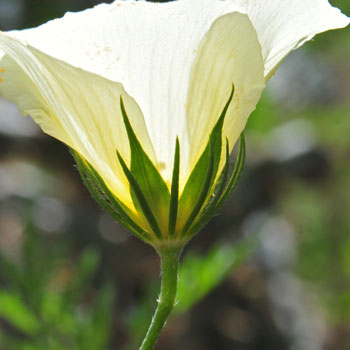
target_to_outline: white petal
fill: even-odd
[[[113,82],[96,75],[71,66],[47,55],[5,34],[0,33],[0,47],[6,54],[0,57],[0,71],[1,76],[0,91],[4,97],[10,99],[18,105],[23,114],[29,114],[41,127],[45,132],[65,143],[86,158],[97,170],[112,191],[128,205],[132,208],[132,203],[128,189],[128,185],[116,157],[116,149],[121,152],[126,159],[130,158],[129,145],[120,110],[119,99],[122,93],[133,126],[143,142],[143,146],[150,156],[154,155],[141,112],[134,100],[126,93],[121,84]]]
[[[196,56],[196,51],[204,35],[209,29],[212,23],[220,16],[237,10],[235,4],[209,0],[181,0],[173,2],[159,4],[146,2],[117,1],[110,5],[103,4],[80,13],[67,13],[64,18],[52,21],[35,29],[15,33],[15,35],[25,39],[33,46],[54,57],[114,81],[122,83],[125,89],[138,103],[144,115],[147,128],[156,153],[157,164],[168,183],[171,177],[176,135],[180,137],[182,164],[188,162],[188,154],[191,152],[186,120],[186,105],[191,68]]]
[[[216,20],[209,31],[203,39],[198,49],[197,56],[192,68],[190,86],[188,98],[188,127],[192,152],[189,165],[191,170],[208,142],[209,134],[227,102],[234,83],[234,97],[227,112],[223,129],[223,148],[225,148],[225,139],[228,138],[231,150],[245,126],[247,119],[256,106],[265,85],[264,72],[264,65],[260,46],[256,32],[247,15],[235,12],[223,16]]]
[[[34,29],[13,33],[18,37],[25,39],[28,43],[53,57],[123,85],[127,93],[135,99],[142,111],[155,153],[156,166],[163,169],[164,178],[169,182],[171,177],[175,139],[178,134],[181,145],[181,164],[186,164],[195,144],[193,134],[189,131],[188,116],[192,121],[196,119],[187,114],[186,103],[189,93],[191,70],[197,58],[197,52],[204,36],[216,19],[225,14],[237,11],[247,12],[258,34],[259,40],[262,46],[265,65],[265,77],[268,79],[284,57],[318,32],[346,25],[348,20],[336,10],[331,8],[326,0],[292,0],[288,1],[272,0],[182,0],[159,4],[146,2],[124,1],[116,1],[110,5],[103,4],[92,9],[77,13],[69,13],[64,17]],[[225,131],[232,141],[231,146],[245,122],[250,107],[243,113],[244,117],[231,117],[232,124],[225,124]],[[255,103],[255,96],[246,104],[252,107]],[[233,45],[237,45],[236,38],[232,37]]]
[[[317,34],[332,29],[343,28],[349,24],[349,18],[342,14],[339,9],[330,6],[327,0],[224,0],[235,4],[242,8],[249,16],[257,32],[262,47],[265,64],[265,76],[267,80],[271,77],[281,62],[291,51],[296,49],[312,38]]]

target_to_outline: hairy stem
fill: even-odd
[[[141,346],[139,350],[153,350],[156,344],[162,330],[175,304],[177,288],[179,259],[181,251],[178,247],[161,247],[158,251],[161,262],[161,285],[160,294],[158,300],[158,305],[149,328]]]

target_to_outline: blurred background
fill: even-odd
[[[243,174],[233,195],[220,214],[188,246],[183,257],[179,290],[179,303],[160,340],[157,349],[214,350],[350,350],[350,152],[350,40],[349,29],[322,34],[288,57],[270,82],[257,109],[251,117],[246,131],[247,159]],[[31,119],[20,116],[15,106],[0,97],[0,350],[59,350],[136,349],[147,327],[154,309],[159,286],[159,261],[154,251],[124,230],[97,206],[82,184],[72,158],[64,145],[42,133]],[[8,30],[32,27],[61,16],[67,11],[83,10],[100,2],[91,0],[0,0],[0,30]],[[333,0],[333,4],[350,16],[350,2],[346,0]]]

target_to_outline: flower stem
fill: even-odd
[[[153,350],[156,344],[162,330],[175,304],[177,288],[178,276],[179,257],[182,249],[175,247],[161,247],[158,251],[161,261],[161,288],[158,301],[158,305],[149,328],[141,346],[139,350]]]

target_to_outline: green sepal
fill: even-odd
[[[230,95],[218,120],[211,133],[209,141],[211,145],[213,153],[214,158],[213,169],[213,175],[212,179],[211,186],[215,180],[218,170],[221,158],[222,150],[222,130],[227,111],[232,101],[234,94],[234,86],[232,83],[232,87]]]
[[[185,186],[179,202],[182,213],[190,212],[182,231],[185,235],[187,230],[193,222],[206,200],[209,193],[211,193],[211,188],[215,180],[218,170],[220,162],[222,150],[222,129],[226,114],[230,104],[232,102],[234,91],[234,85],[232,85],[231,93],[227,102],[209,137],[208,143],[202,154],[193,169]],[[204,193],[205,195],[203,200]]]
[[[201,227],[201,223],[202,219],[207,217],[208,221],[216,214],[217,210],[217,206],[223,193],[225,192],[227,185],[230,170],[229,147],[229,143],[226,138],[226,157],[225,164],[215,189],[214,190],[210,200],[207,205],[203,210],[199,219],[192,229],[192,230],[196,230],[198,225],[198,232]]]
[[[126,112],[122,96],[120,96],[120,106],[129,141],[131,154],[130,170],[140,189],[152,213],[156,214],[157,219],[159,220],[158,225],[162,227],[163,222],[163,226],[168,223],[168,214],[170,203],[170,196],[168,188],[161,175],[142,147],[132,127]],[[135,207],[141,209],[139,206],[139,198],[137,198],[136,194],[132,192]]]
[[[228,184],[224,192],[218,202],[219,206],[220,205],[226,201],[231,194],[235,187],[241,174],[245,160],[245,153],[246,149],[245,144],[245,140],[243,132],[241,133],[239,144],[239,150],[233,171]]]
[[[183,215],[182,213],[189,213],[196,204],[198,200],[203,189],[203,185],[209,166],[210,155],[209,152],[209,147],[206,148],[199,159],[190,175],[189,179],[188,179],[182,194],[179,200],[179,209],[181,212],[181,218]]]
[[[207,171],[206,176],[202,185],[202,190],[199,196],[196,204],[188,218],[182,230],[185,235],[186,235],[189,228],[193,223],[196,217],[204,204],[210,190],[210,184],[211,184],[214,172],[214,157],[213,148],[211,144],[209,144],[209,162]]]
[[[173,172],[172,176],[171,193],[169,213],[169,217],[168,232],[170,236],[174,235],[176,229],[176,225],[178,209],[179,184],[180,161],[180,151],[179,138],[176,139],[176,144],[174,158]]]
[[[130,187],[136,199],[137,203],[139,207],[142,211],[152,230],[155,235],[160,239],[162,238],[162,233],[158,223],[146,198],[143,192],[136,179],[131,172],[127,166],[125,162],[117,150],[117,155],[125,175],[129,181]]]
[[[245,159],[245,142],[243,132],[240,138],[239,150],[235,164],[231,174],[229,178],[230,168],[229,149],[228,140],[226,146],[226,161],[223,169],[220,176],[220,179],[214,190],[214,193],[211,199],[207,205],[203,210],[197,222],[195,222],[191,228],[189,235],[192,236],[201,230],[217,213],[219,211],[234,189],[236,185],[242,170]]]
[[[91,195],[101,207],[105,210],[117,221],[124,227],[145,242],[150,243],[151,237],[140,228],[132,219],[129,213],[129,209],[110,191],[101,177],[91,164],[72,149],[70,149],[71,153],[75,159],[79,172],[84,183]]]
[[[214,208],[218,202],[225,191],[227,183],[229,177],[230,167],[230,159],[229,142],[227,138],[226,139],[226,155],[225,164],[223,169],[217,186],[214,192],[213,204]]]

